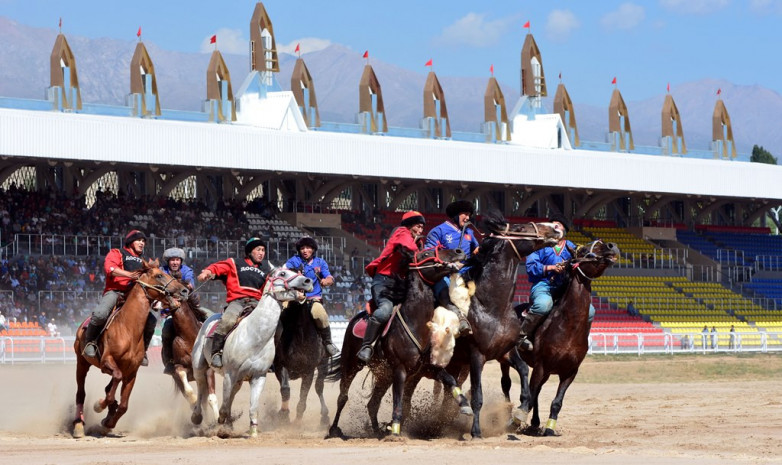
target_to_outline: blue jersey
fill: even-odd
[[[305,276],[313,280],[313,290],[305,295],[307,298],[322,297],[322,292],[320,280],[331,276],[327,263],[321,258],[316,256],[310,259],[306,264],[300,255],[295,255],[284,264],[287,269],[300,271]]]
[[[427,236],[426,245],[427,249],[436,246],[438,243],[447,249],[453,249],[460,248],[465,254],[466,258],[469,258],[473,252],[479,245],[472,228],[466,227],[463,238],[461,235],[461,230],[449,220],[432,229]]]
[[[554,247],[547,247],[531,253],[527,256],[526,263],[526,269],[530,283],[535,284],[543,280],[553,278],[553,285],[559,285],[563,278],[557,273],[543,271],[546,265],[555,265],[572,258],[570,253],[568,247],[576,249],[575,244],[566,239],[566,245],[557,253]]]
[[[188,266],[182,262],[180,270],[182,282],[183,281],[188,284],[192,287],[194,287],[194,273],[192,269]],[[162,266],[161,265],[161,270],[170,275],[171,273],[169,268],[167,264]]]

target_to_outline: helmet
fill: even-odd
[[[165,250],[163,254],[163,259],[166,263],[170,258],[179,258],[184,261],[185,259],[185,253],[183,249],[174,247]]]
[[[295,245],[297,252],[304,246],[308,246],[312,248],[314,253],[318,248],[317,242],[313,238],[308,236],[305,236],[297,241]]]
[[[425,225],[426,223],[424,216],[420,212],[411,210],[405,213],[402,218],[401,222],[401,226],[407,227],[411,227],[417,224],[421,224]]]
[[[475,210],[473,202],[467,200],[461,199],[453,202],[449,204],[446,208],[446,214],[449,218],[453,218],[457,217],[461,213],[468,213],[470,216],[474,214]]]
[[[246,256],[249,256],[252,250],[259,246],[266,248],[266,244],[261,238],[255,237],[251,237],[246,243],[244,248]]]
[[[138,230],[131,230],[125,237],[124,241],[124,245],[127,247],[128,246],[133,242],[137,240],[142,239],[146,240],[146,235],[142,232]]]
[[[565,230],[565,233],[569,232],[570,228],[570,224],[568,220],[564,215],[558,214],[554,214],[547,220],[550,222],[558,222],[562,224]]]

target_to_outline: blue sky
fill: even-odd
[[[541,50],[545,73],[551,87],[560,71],[574,101],[606,106],[613,88],[610,81],[616,76],[625,100],[633,101],[664,93],[669,82],[673,91],[677,84],[707,78],[724,79],[740,85],[761,85],[782,93],[777,45],[782,43],[782,0],[709,0],[597,1],[567,0],[527,1],[493,0],[484,2],[453,0],[375,2],[344,0],[330,2],[301,0],[295,2],[272,0],[264,2],[272,22],[279,50],[292,52],[298,42],[304,54],[336,42],[375,59],[425,73],[424,63],[431,58],[438,76],[488,76],[491,64],[502,84],[519,87],[520,51],[527,30],[522,27],[527,20]],[[212,51],[207,39],[217,33],[219,49],[225,53],[246,54],[250,19],[256,1],[136,0],[130,2],[86,0],[0,0],[0,14],[27,25],[56,29],[59,18],[63,17],[63,32],[69,36],[102,37],[133,40],[140,25],[144,40],[165,49],[187,52]]]

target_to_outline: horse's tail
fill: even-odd
[[[341,358],[341,353],[331,357],[324,358],[324,360],[318,370],[324,369],[326,372],[325,381],[330,382],[336,382],[341,380],[341,376],[342,372],[341,367],[342,363]]]

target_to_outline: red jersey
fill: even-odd
[[[111,290],[126,292],[132,287],[133,282],[130,278],[118,276],[114,276],[110,273],[117,268],[128,271],[134,271],[142,268],[143,264],[142,258],[131,249],[125,247],[121,249],[111,249],[104,259],[104,271],[106,275],[106,280],[104,293]]]
[[[405,227],[397,227],[392,234],[380,256],[378,257],[365,267],[365,271],[369,276],[374,277],[377,273],[388,276],[402,275],[402,262],[404,258],[399,253],[395,253],[395,246],[401,245],[414,253],[418,252],[418,248],[409,229]]]
[[[229,302],[242,298],[249,298],[260,300],[262,296],[262,292],[268,272],[272,270],[267,261],[259,265],[255,265],[249,258],[241,259],[230,258],[209,265],[205,268],[210,271],[225,284],[227,293],[226,301]]]

